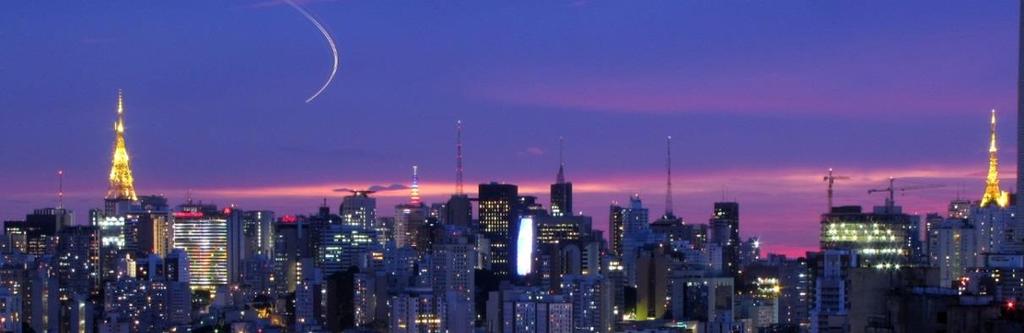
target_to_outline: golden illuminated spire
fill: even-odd
[[[106,199],[111,200],[129,200],[133,201],[137,200],[132,173],[130,166],[130,161],[126,146],[124,133],[125,129],[123,95],[122,91],[118,89],[117,112],[117,120],[114,125],[115,139],[112,161],[112,165],[109,177],[109,186]]]
[[[996,144],[996,123],[995,110],[993,109],[991,115],[989,157],[989,167],[987,176],[985,192],[981,200],[980,206],[985,207],[993,203],[1000,207],[1004,208],[1008,206],[1009,202],[1009,196],[1007,192],[1000,190],[998,174],[998,150]]]

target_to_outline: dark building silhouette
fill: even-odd
[[[456,194],[451,196],[445,205],[444,220],[445,224],[462,226],[467,227],[472,225],[472,205],[471,200],[466,194]]]
[[[623,233],[625,229],[624,224],[624,208],[616,204],[611,204],[609,210],[609,228],[608,228],[610,235],[609,239],[611,252],[616,256],[622,256]]]
[[[478,216],[481,233],[490,241],[491,263],[491,268],[499,278],[509,277],[511,270],[510,262],[511,254],[511,239],[517,218],[515,208],[519,198],[517,185],[501,184],[493,182],[479,185]]]
[[[713,215],[709,222],[711,231],[710,243],[711,242],[722,248],[722,268],[724,273],[731,276],[736,276],[740,268],[740,249],[741,243],[739,233],[739,207],[737,202],[715,202]]]

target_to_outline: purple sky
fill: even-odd
[[[148,3],[134,1],[66,2],[13,1],[0,10],[0,219],[17,219],[33,208],[55,205],[56,169],[66,169],[67,203],[82,219],[87,208],[102,206],[111,149],[115,90],[126,90],[128,144],[140,194],[161,193],[180,203],[189,187],[203,200],[296,214],[313,211],[325,195],[335,207],[341,198],[330,189],[408,182],[411,165],[419,165],[427,201],[442,200],[453,189],[454,121],[465,121],[466,184],[495,180],[519,184],[542,198],[557,169],[558,136],[566,137],[567,176],[578,188],[576,205],[604,229],[608,203],[638,191],[655,214],[663,211],[664,136],[674,136],[676,211],[690,223],[705,223],[716,199],[739,200],[743,235],[759,235],[769,249],[792,254],[818,245],[818,216],[826,206],[822,175],[829,166],[853,178],[837,187],[837,203],[870,205],[881,202],[881,195],[867,196],[867,188],[882,187],[887,176],[905,177],[901,184],[944,184],[944,188],[909,193],[896,199],[913,212],[939,211],[961,191],[966,198],[979,198],[984,182],[988,110],[999,110],[1005,188],[1013,182],[1017,19],[1018,1],[646,1],[642,2],[538,1],[509,3],[432,1],[307,1],[303,3],[336,36],[342,65],[335,82],[312,104],[302,103],[326,78],[331,60],[323,38],[297,11],[276,2],[239,1]],[[386,215],[405,193],[384,193],[379,214]]]

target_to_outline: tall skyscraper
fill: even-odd
[[[739,210],[738,203],[734,202],[716,202],[714,205],[714,212],[710,222],[711,236],[709,241],[721,247],[722,249],[722,267],[725,273],[730,276],[737,276],[740,268],[740,247],[741,243],[739,233]]]
[[[274,252],[273,263],[275,289],[279,293],[286,293],[294,291],[299,281],[299,263],[301,259],[313,257],[314,242],[308,221],[287,215],[280,218],[275,225],[274,235],[275,239],[273,248]]]
[[[472,203],[469,197],[464,194],[456,194],[451,196],[445,205],[444,222],[445,224],[456,225],[466,227],[472,225]]]
[[[167,285],[167,312],[166,319],[169,326],[179,327],[178,332],[184,331],[182,327],[190,324],[191,312],[191,295],[189,267],[189,259],[187,253],[181,249],[172,249],[164,259],[164,268],[165,282]]]
[[[229,230],[227,218],[217,213],[215,208],[211,211],[202,206],[192,205],[184,205],[173,215],[175,219],[174,228],[174,240],[175,248],[183,249],[187,255],[189,262],[190,285],[193,290],[207,290],[213,292],[219,286],[226,285],[229,280],[229,259],[228,246]]]
[[[975,238],[977,234],[974,227],[966,219],[952,218],[947,218],[931,226],[928,235],[929,265],[939,268],[940,287],[952,288],[952,282],[964,275],[968,268],[975,266],[975,257],[978,256],[976,248],[977,244]]]
[[[443,297],[447,306],[444,320],[446,329],[450,332],[471,332],[473,322],[475,318],[474,298],[476,289],[474,268],[477,256],[471,236],[466,228],[455,226],[447,226],[441,231],[442,235],[433,247],[430,263],[433,290],[436,297]]]
[[[123,94],[119,89],[117,104],[117,119],[114,125],[115,138],[111,168],[109,178],[109,185],[105,200],[105,211],[106,215],[119,215],[125,213],[130,208],[131,204],[138,199],[135,191],[134,180],[130,166],[130,160],[126,145],[125,134],[125,127]]]
[[[173,240],[171,212],[166,203],[166,198],[159,196],[139,196],[141,204],[126,215],[126,247],[136,251],[136,257],[142,257],[150,254],[165,255],[172,247]]]
[[[671,250],[659,245],[648,245],[640,249],[636,261],[636,285],[637,289],[635,317],[639,320],[651,320],[662,318],[668,310],[671,272],[676,263],[677,259],[672,256]]]
[[[244,232],[244,226],[243,211],[229,206],[222,211],[226,220],[227,238],[227,245],[226,249],[228,260],[229,283],[239,283],[243,275],[244,267],[244,263],[247,258],[254,255],[246,251],[246,242]]]
[[[365,259],[377,241],[372,229],[366,229],[340,224],[327,225],[320,235],[317,259],[318,265],[321,269],[324,276],[329,276],[335,273],[345,271],[354,266],[365,267]]]
[[[518,216],[514,209],[518,201],[518,187],[510,184],[493,183],[479,185],[478,218],[482,234],[490,241],[490,251],[491,267],[497,276],[504,278],[510,276],[511,268],[510,263],[511,254],[510,252],[514,223],[518,222]]]
[[[610,236],[609,237],[612,254],[616,256],[622,256],[622,250],[624,227],[624,208],[614,203],[610,205],[609,212],[609,226],[608,228]]]
[[[648,217],[648,209],[643,206],[642,201],[638,193],[630,197],[630,205],[623,211],[624,227],[623,233],[625,238],[643,233],[649,230]]]
[[[369,196],[374,191],[352,191],[352,194],[343,198],[343,201],[339,210],[344,224],[368,229],[373,227],[376,217],[376,199]]]
[[[90,221],[92,226],[97,227],[100,240],[100,278],[104,281],[110,280],[116,276],[116,266],[120,255],[126,244],[125,232],[126,220],[124,216],[107,216],[96,210],[90,211]]]
[[[565,164],[563,156],[563,151],[564,141],[560,137],[559,167],[556,178],[556,182],[550,186],[550,208],[552,216],[569,216],[573,215],[573,207],[572,203],[573,199],[572,183],[565,180],[564,168]]]
[[[245,211],[242,216],[243,222],[243,232],[245,236],[246,245],[246,253],[253,255],[261,255],[267,258],[273,257],[273,234],[274,212],[263,210],[257,210],[255,211]]]
[[[94,287],[98,286],[99,242],[97,229],[92,226],[70,226],[60,231],[57,238],[56,261],[55,266],[64,296],[75,294],[88,296]]]
[[[622,260],[627,280],[629,284],[635,284],[637,277],[637,258],[639,249],[648,242],[651,235],[648,222],[648,209],[644,207],[638,193],[630,197],[630,204],[623,212],[623,225]]]

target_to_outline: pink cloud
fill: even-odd
[[[518,155],[523,156],[540,156],[544,154],[544,150],[538,147],[528,147],[523,151],[518,153]]]

